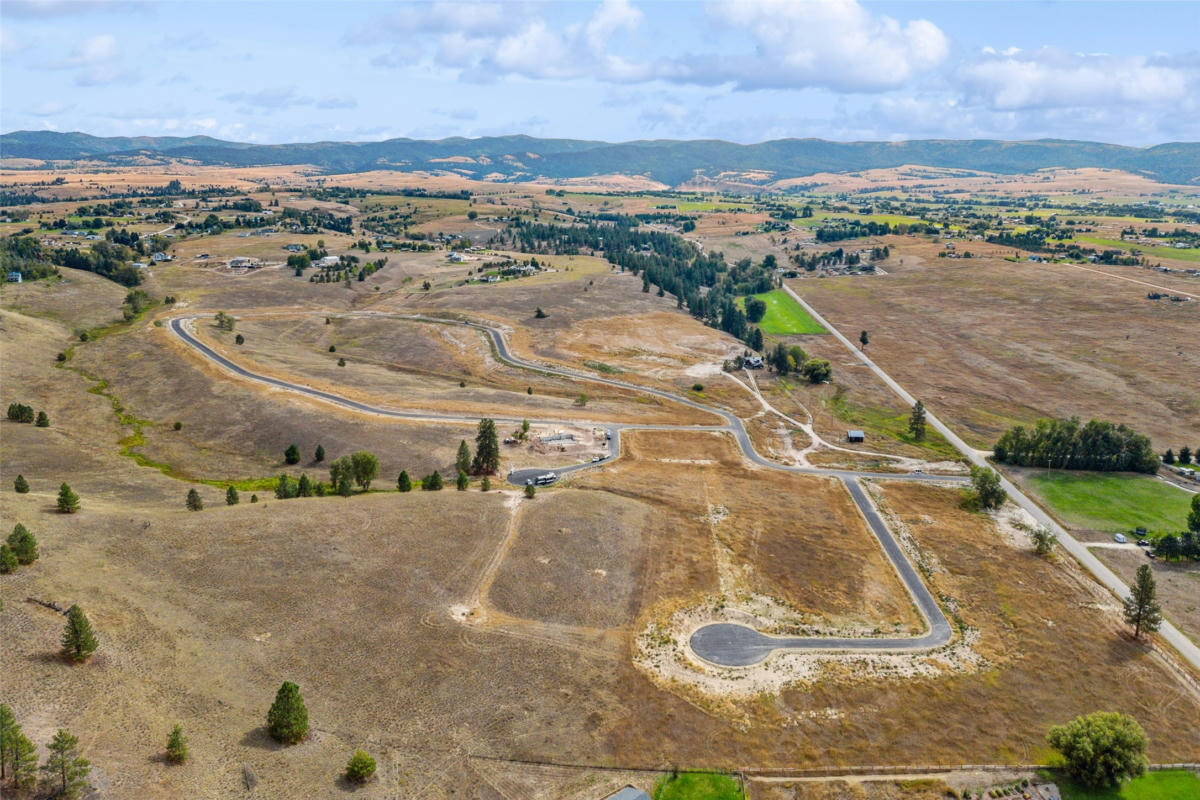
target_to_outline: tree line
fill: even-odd
[[[1092,420],[1082,426],[1078,416],[1067,419],[1039,419],[1031,430],[1019,425],[1009,429],[1000,437],[993,450],[994,458],[1001,463],[1031,467],[1042,467],[1072,470],[1156,472],[1160,463],[1148,437],[1137,433],[1123,424]]]

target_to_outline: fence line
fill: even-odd
[[[1045,764],[962,764],[940,765],[891,765],[808,767],[779,767],[693,768],[654,766],[627,766],[592,764],[515,758],[468,753],[468,759],[474,759],[525,765],[613,772],[664,773],[674,772],[694,774],[728,774],[737,776],[743,781],[764,778],[805,778],[836,777],[846,775],[864,775],[927,774],[974,771],[981,772],[1030,771],[1047,768]],[[1147,769],[1154,771],[1178,769],[1200,771],[1200,762],[1150,764]]]

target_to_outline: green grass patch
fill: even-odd
[[[1073,526],[1115,532],[1144,527],[1151,531],[1177,533],[1185,528],[1191,496],[1186,492],[1152,477],[1127,473],[1097,473],[1052,471],[1030,475],[1029,482],[1039,496],[1057,515]]]
[[[673,776],[665,776],[657,782],[652,793],[653,800],[745,800],[745,795],[739,783],[729,775],[716,773],[680,773]]]
[[[850,428],[860,428],[868,434],[866,445],[870,446],[870,435],[886,435],[908,444],[928,450],[932,456],[942,460],[959,460],[963,456],[946,439],[931,426],[927,425],[925,439],[917,442],[908,431],[910,412],[895,413],[888,409],[853,404],[847,399],[845,389],[839,386],[833,395],[826,403],[830,411]]]
[[[1068,776],[1054,772],[1053,778],[1057,784],[1064,800],[1166,800],[1200,800],[1200,778],[1193,773],[1183,770],[1164,770],[1151,772],[1127,782],[1119,787],[1109,787],[1097,789],[1088,788],[1077,783]]]
[[[764,334],[779,335],[806,334],[827,334],[826,330],[810,315],[788,293],[780,288],[769,292],[753,296],[765,302],[767,307],[766,313],[758,325]],[[739,304],[744,308],[744,298],[738,300]]]
[[[586,360],[581,363],[587,368],[605,374],[612,375],[621,373],[626,371],[624,369],[602,362]]]
[[[1106,249],[1138,250],[1142,255],[1170,259],[1200,262],[1200,248],[1175,248],[1168,245],[1142,245],[1132,241],[1126,241],[1082,235],[1076,237],[1077,241]]]

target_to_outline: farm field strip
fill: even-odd
[[[1174,532],[1185,528],[1190,495],[1172,484],[1149,477],[1130,477],[1098,473],[1073,474],[1058,471],[1047,473],[1031,474],[1027,479],[1038,495],[1066,521],[1077,526],[1112,532],[1129,530],[1142,525],[1154,531]]]
[[[767,307],[766,313],[759,325],[764,334],[779,335],[824,334],[829,332],[789,296],[781,290],[777,289],[753,296],[764,301]]]

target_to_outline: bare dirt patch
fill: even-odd
[[[642,536],[645,519],[652,507],[626,498],[598,493],[566,490],[541,495],[523,511],[516,540],[501,565],[491,589],[490,600],[497,609],[522,618],[598,628],[621,628],[631,624],[636,614],[637,591],[644,559]]]

